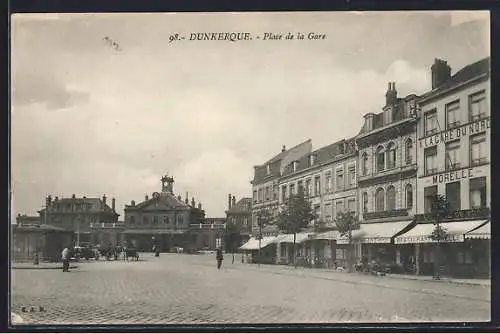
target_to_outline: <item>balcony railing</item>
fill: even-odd
[[[408,209],[397,209],[393,210],[382,211],[372,212],[364,212],[363,214],[363,218],[367,220],[372,219],[386,218],[395,217],[408,216],[409,214],[407,210]]]
[[[190,228],[207,229],[225,229],[226,225],[225,223],[216,223],[208,224],[204,223],[201,223],[197,224],[190,224]]]

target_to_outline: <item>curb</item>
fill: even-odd
[[[33,265],[31,266],[12,266],[11,269],[20,269],[24,270],[28,269],[37,270],[61,270],[63,269],[62,266],[58,267],[38,267]],[[79,267],[77,266],[70,266],[69,269],[76,269]]]
[[[439,283],[444,283],[460,285],[475,286],[491,287],[491,285],[489,284],[476,283],[472,282],[456,281],[446,278],[443,278],[439,280],[431,279],[426,279],[428,278],[423,279],[407,277],[401,277],[386,275],[385,277],[393,279],[409,280],[418,281],[434,282]]]
[[[12,325],[16,325],[21,324],[24,322],[22,318],[22,317],[17,314],[13,312],[11,312],[11,321]]]
[[[382,277],[393,279],[405,280],[418,281],[432,282],[441,283],[445,283],[459,285],[473,286],[488,287],[492,286],[489,284],[485,284],[472,282],[456,281],[452,280],[448,278],[442,278],[441,280],[437,280],[425,278],[401,277],[396,276],[392,276],[390,274]],[[327,273],[331,273],[347,275],[351,274],[355,275],[359,277],[363,277],[364,275],[357,273],[339,272],[332,270],[325,269],[321,272]],[[290,268],[290,271],[294,271],[298,269]],[[269,272],[273,272],[272,268]],[[269,266],[276,266],[274,265],[266,265]],[[282,268],[278,268],[278,270],[280,269]],[[309,273],[314,274],[315,273]]]

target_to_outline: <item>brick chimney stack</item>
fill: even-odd
[[[115,212],[115,208],[116,200],[115,198],[112,198],[112,208],[113,212]]]
[[[236,202],[236,199],[234,195],[232,198],[232,207],[235,206]]]
[[[389,82],[388,85],[388,89],[386,93],[386,106],[388,106],[396,104],[397,100],[397,92],[395,86],[395,82]]]
[[[228,194],[228,210],[232,208],[231,207],[232,201],[231,202],[232,197],[231,194]]]
[[[148,201],[149,199],[149,197],[146,193],[145,197],[145,201]]]
[[[431,66],[432,84],[432,89],[434,89],[440,86],[451,78],[451,68],[447,63],[447,61],[440,59],[436,58],[433,65]]]
[[[282,152],[285,152],[286,151],[286,147],[284,144],[282,147]]]
[[[103,203],[106,204],[107,198],[105,194],[104,194],[102,198]]]

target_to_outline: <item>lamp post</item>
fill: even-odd
[[[259,268],[261,265],[260,260],[261,262],[261,250],[262,232],[262,220],[259,213],[259,215],[257,217],[257,221],[259,228],[259,233],[258,237],[259,243],[258,263]]]

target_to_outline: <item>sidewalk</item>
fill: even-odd
[[[464,285],[472,285],[491,286],[491,280],[485,279],[463,279],[446,277],[442,277],[438,281],[431,276],[410,275],[398,274],[389,274],[385,277],[392,278],[401,279],[416,280],[429,281],[436,282],[457,284]]]
[[[252,263],[252,264],[245,263],[240,265],[245,265],[251,268],[257,268],[274,272],[287,272],[294,271],[303,275],[315,275],[319,274],[335,276],[340,275],[344,275],[360,278],[376,277],[372,275],[357,273],[340,272],[333,269],[307,268],[301,267],[297,267],[286,265],[265,264],[260,267],[256,264]],[[464,279],[443,277],[439,280],[434,279],[432,276],[428,276],[396,274],[388,274],[382,278],[405,280],[411,280],[426,281],[440,283],[444,283],[460,285],[479,286],[484,286],[491,287],[491,280],[485,279]]]
[[[24,263],[12,263],[11,265],[11,269],[53,269],[62,270],[62,263],[46,263],[42,262],[37,265],[33,264],[33,263],[26,262]],[[70,264],[70,269],[75,269],[79,267],[73,264]]]

